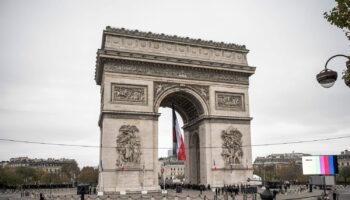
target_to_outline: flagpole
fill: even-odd
[[[172,103],[172,125],[173,141],[173,154],[174,158],[176,156],[177,158],[177,150],[176,152],[177,148],[176,144],[177,142],[175,129],[176,123],[175,125],[176,116],[174,107],[174,103]]]

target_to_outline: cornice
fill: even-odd
[[[250,123],[253,118],[251,117],[241,117],[223,116],[219,116],[211,115],[205,116],[207,115],[201,115],[193,121],[192,121],[187,124],[185,124],[183,128],[186,129],[186,128],[190,128],[205,120],[207,120],[212,123],[221,123],[238,124],[250,124]]]
[[[102,119],[104,118],[108,118],[127,119],[143,119],[154,120],[158,120],[158,118],[160,115],[160,113],[148,112],[129,111],[120,111],[106,110],[102,110],[100,115],[99,117],[98,124],[101,128],[102,126]]]
[[[257,67],[247,66],[248,65],[231,64],[215,62],[211,62],[198,60],[169,57],[167,56],[159,56],[128,52],[107,50],[103,50],[99,49],[97,53],[97,57],[95,71],[95,80],[98,85],[100,85],[103,71],[103,63],[106,61],[122,62],[123,61],[152,63],[154,65],[165,65],[169,66],[170,65],[176,67],[189,67],[195,70],[199,70],[203,71],[208,70],[210,71],[215,70],[216,72],[223,71],[236,72],[242,74],[247,74],[248,77],[254,73]]]
[[[225,49],[238,51],[247,53],[250,51],[248,50],[247,50],[245,45],[239,45],[232,43],[217,42],[210,40],[195,39],[187,37],[181,37],[176,35],[172,35],[160,34],[149,32],[145,32],[137,30],[130,30],[123,28],[116,28],[108,26],[107,26],[105,32],[104,30],[104,34],[110,34],[127,36],[140,38],[140,37],[149,39],[165,41],[190,45],[195,46],[202,46],[221,49]]]
[[[134,60],[129,60],[104,58],[101,62],[101,66],[103,66],[99,68],[99,75],[96,80],[97,84],[101,84],[102,73],[106,73],[106,72],[136,75],[156,77],[175,78],[177,79],[194,80],[209,82],[215,82],[235,84],[242,85],[249,85],[249,76],[253,73],[246,73],[246,72],[212,69],[187,66],[179,65],[158,63],[150,62],[146,62]]]
[[[114,56],[120,58],[130,58],[138,60],[151,61],[159,61],[163,63],[166,63],[181,64],[194,66],[201,67],[201,68],[205,66],[214,68],[219,69],[221,68],[228,69],[242,70],[254,73],[256,68],[257,67],[254,67],[242,64],[234,64],[219,62],[207,61],[196,59],[181,58],[166,56],[156,55],[152,55],[141,53],[130,52],[124,51],[109,50],[105,50],[99,49],[97,53],[98,58],[99,57],[104,57],[113,58]]]

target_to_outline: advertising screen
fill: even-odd
[[[303,156],[302,158],[302,162],[303,174],[306,175],[330,175],[337,174],[338,172],[338,165],[337,156],[331,155],[323,155],[319,156]]]

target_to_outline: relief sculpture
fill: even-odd
[[[216,92],[216,107],[217,109],[226,110],[231,110],[244,111],[244,94],[238,93],[217,92]]]
[[[221,137],[223,141],[222,148],[222,152],[221,154],[226,166],[228,166],[238,164],[242,164],[243,151],[242,150],[242,136],[241,132],[236,129],[232,127],[230,127],[226,130],[222,131],[222,133]]]
[[[122,165],[127,166],[136,166],[140,164],[140,157],[142,153],[141,150],[141,145],[140,140],[138,135],[139,131],[137,127],[133,125],[123,125],[119,130],[119,134],[116,141],[117,145],[117,147],[118,159],[116,163],[118,167]]]
[[[146,98],[147,96],[147,87],[145,86],[124,85],[122,85],[124,84],[112,84],[112,103],[118,103],[137,104],[147,104]]]
[[[218,72],[210,70],[197,70],[190,68],[181,69],[175,68],[171,66],[165,65],[164,66],[152,64],[152,65],[145,63],[141,65],[140,64],[122,63],[117,64],[113,62],[109,62],[105,65],[103,70],[107,72],[113,72],[127,74],[137,74],[141,75],[162,77],[175,78],[190,80],[199,80],[219,82],[223,82],[239,84],[247,85],[249,84],[248,77],[235,72],[219,71]]]
[[[209,100],[209,87],[207,86],[196,85],[188,84],[169,83],[167,82],[155,82],[154,85],[154,95],[155,99],[162,93],[167,90],[174,87],[188,88],[193,90],[195,91],[206,100]]]

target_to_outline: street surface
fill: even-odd
[[[21,197],[21,193],[9,193],[0,192],[0,200],[28,200],[35,199],[39,200],[39,192],[45,193],[46,199],[55,199],[57,198],[50,198],[51,195],[55,196],[59,195],[60,199],[63,200],[63,195],[69,195],[69,199],[80,199],[78,195],[76,195],[76,188],[71,188],[67,189],[63,189],[41,190],[28,190],[28,196]],[[215,193],[209,190],[203,191],[201,195],[199,190],[195,190],[183,189],[182,193],[178,193],[174,190],[166,190],[169,192],[166,194],[161,194],[157,193],[147,194],[142,197],[145,199],[151,199],[151,195],[158,199],[164,196],[169,197],[166,199],[186,199],[186,197],[190,197],[190,199],[204,199],[204,195],[207,200],[213,200]],[[276,198],[277,200],[298,199],[313,200],[317,199],[316,196],[320,196],[323,192],[323,190],[314,189],[311,194],[308,190],[302,189],[298,186],[292,186],[287,193],[281,194],[283,193],[277,194]],[[350,187],[345,188],[337,185],[337,192],[341,194],[340,198],[337,200],[350,200]],[[141,197],[140,194],[128,194],[122,198],[124,199],[130,196],[134,199],[138,199]],[[86,195],[84,200],[94,199],[98,196],[95,195]],[[238,194],[240,195],[235,196],[235,200],[244,200],[243,194]],[[222,194],[218,196],[218,200],[223,200],[224,196]],[[247,197],[248,200],[253,199],[253,197],[250,193]],[[263,190],[259,188],[258,193],[263,193]],[[258,200],[260,199],[260,195],[258,194],[256,196]],[[232,198],[230,197],[227,199],[231,200]],[[329,193],[332,191],[326,191]],[[111,195],[112,198],[114,195]],[[331,197],[331,193],[329,196]]]

